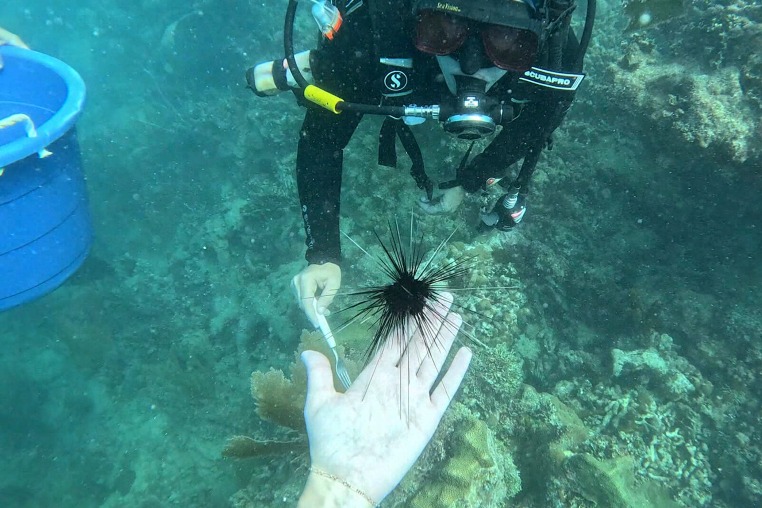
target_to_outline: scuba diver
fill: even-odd
[[[293,54],[292,33],[296,0],[290,0],[284,31],[286,59],[259,64],[247,71],[247,84],[257,95],[268,96],[290,89],[307,109],[299,137],[296,167],[297,185],[305,228],[308,266],[291,280],[301,306],[312,323],[318,325],[316,313],[325,313],[341,283],[341,256],[339,222],[343,151],[364,114],[386,115],[379,138],[379,165],[395,166],[397,137],[412,161],[411,175],[424,194],[419,204],[426,213],[449,213],[457,209],[466,195],[498,183],[504,190],[490,211],[484,209],[478,225],[481,230],[509,231],[522,221],[525,214],[530,183],[543,148],[550,145],[552,132],[560,125],[583,78],[582,64],[593,26],[595,0],[588,0],[584,29],[579,40],[570,25],[577,0],[350,0],[342,7],[328,0],[312,0],[312,13],[323,35],[317,49]],[[489,146],[469,161],[472,143],[451,182],[439,183],[439,195],[434,195],[434,184],[426,175],[421,152],[410,127],[428,118],[437,119],[449,134],[468,141],[492,136]],[[523,158],[518,175],[505,179],[507,169]]]

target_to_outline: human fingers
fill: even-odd
[[[318,322],[313,301],[317,288],[317,283],[314,278],[309,276],[303,271],[292,278],[292,287],[299,306],[305,314],[313,326],[316,328],[318,327]]]
[[[408,317],[403,324],[393,325],[385,338],[377,345],[372,358],[368,363],[383,370],[395,370],[401,363],[401,359],[406,357],[408,351],[413,337],[419,331],[416,323],[413,319]],[[414,371],[417,369],[418,365],[416,362]],[[406,365],[411,366],[408,361]]]
[[[432,343],[425,352],[426,354],[421,363],[417,373],[417,378],[426,388],[430,390],[444,365],[447,357],[462,323],[462,317],[456,313],[448,313],[443,320],[438,332],[437,336],[432,339]]]
[[[431,398],[432,404],[436,407],[439,412],[439,419],[443,415],[454,395],[457,391],[469,367],[472,357],[472,353],[470,349],[466,347],[461,347],[456,354],[452,362],[442,378],[439,384],[432,393]]]
[[[4,29],[0,28],[0,45],[4,45],[6,44],[26,49],[29,49],[29,46],[25,44],[21,38],[11,32]]]
[[[304,350],[301,355],[301,359],[305,366],[307,374],[307,394],[305,404],[305,418],[309,426],[309,417],[331,397],[336,393],[333,383],[333,374],[329,360],[322,354],[318,352],[309,350]]]
[[[329,273],[327,277],[323,280],[324,285],[320,296],[317,300],[317,311],[325,315],[329,315],[328,307],[330,306],[339,290],[341,282],[340,271],[339,271],[338,276],[333,272]]]
[[[445,322],[448,313],[453,301],[453,295],[448,292],[442,292],[427,301],[422,315],[410,340],[404,353],[416,372],[426,357],[441,349],[442,345],[438,341],[439,330]],[[448,351],[444,351],[445,357]]]

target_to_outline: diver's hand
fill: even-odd
[[[317,308],[317,312],[327,315],[327,308],[331,304],[341,285],[341,268],[336,264],[328,262],[323,264],[311,264],[293,277],[291,284],[296,296],[299,305],[315,328],[319,327],[315,307]],[[313,305],[313,301],[319,288],[321,291],[316,306]]]
[[[431,200],[424,196],[420,198],[419,203],[420,208],[425,212],[429,214],[437,214],[450,213],[454,211],[460,206],[464,199],[465,195],[465,191],[461,185],[456,186],[445,189],[441,195]]]
[[[21,38],[14,34],[0,27],[0,45],[8,45],[29,49],[28,45],[25,44]]]
[[[0,27],[0,46],[4,45],[8,45],[29,49],[29,47],[22,41],[20,37]],[[3,62],[1,54],[0,57],[0,69],[4,68],[3,67]]]
[[[370,506],[371,502],[378,504],[395,488],[415,462],[431,438],[468,368],[472,353],[466,346],[459,350],[439,383],[435,384],[462,321],[458,314],[448,313],[453,296],[445,292],[440,301],[432,302],[421,322],[427,326],[415,330],[406,349],[402,338],[390,337],[345,393],[339,393],[334,389],[331,365],[326,357],[314,351],[303,351],[302,359],[306,367],[308,382],[305,415],[310,450],[311,470],[298,507],[337,506]]]

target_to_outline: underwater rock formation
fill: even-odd
[[[675,137],[672,141],[703,149],[703,153],[709,156],[727,158],[738,164],[758,160],[762,155],[762,126],[760,119],[762,108],[762,64],[759,55],[762,48],[762,6],[752,0],[740,0],[736,2],[714,2],[706,0],[691,0],[686,2],[630,0],[621,14],[610,19],[617,24],[621,23],[634,32],[624,39],[625,50],[621,53],[622,44],[598,49],[607,65],[595,71],[602,79],[593,85],[609,98],[609,103],[625,110],[634,119],[650,118],[649,128],[657,128]],[[637,19],[644,13],[659,24],[645,23],[639,26]],[[613,37],[605,27],[598,32],[599,39]]]
[[[668,494],[654,482],[642,482],[636,486],[634,472],[634,460],[628,456],[621,456],[604,460],[599,460],[587,453],[573,455],[567,459],[564,467],[573,485],[577,487],[586,499],[594,502],[596,506],[604,506],[608,508],[639,508],[643,507],[660,508],[675,508],[679,506],[669,498]]]
[[[677,135],[683,142],[705,149],[712,148],[713,152],[725,153],[733,161],[741,163],[760,155],[759,112],[747,99],[747,95],[741,85],[742,70],[737,67],[725,67],[710,72],[685,61],[669,62],[649,40],[642,37],[631,42],[623,58],[608,69],[612,79],[611,92],[621,98],[622,104],[633,104],[641,115],[645,114],[662,128],[666,127]]]
[[[712,484],[716,474],[710,462],[710,450],[706,442],[713,426],[710,396],[713,392],[713,386],[688,360],[677,354],[671,337],[666,334],[654,332],[643,341],[648,347],[627,352],[614,347],[611,351],[614,385],[604,382],[591,386],[578,385],[574,401],[591,432],[590,438],[580,451],[586,450],[596,461],[604,461],[623,456],[633,457],[631,471],[634,475],[627,483],[637,481],[640,485],[652,479],[668,490],[679,503],[689,506],[709,506],[712,502]],[[599,464],[589,458],[576,457],[575,466],[591,469],[585,475],[594,475]],[[567,393],[565,385],[559,384],[557,391],[561,394]]]
[[[520,474],[505,446],[498,441],[493,430],[462,404],[454,403],[430,447],[443,449],[444,456],[435,464],[422,464],[428,472],[414,476],[419,484],[417,491],[404,504],[414,508],[443,508],[455,506],[466,508],[475,507],[501,507],[521,490]],[[430,453],[423,458],[432,458]]]

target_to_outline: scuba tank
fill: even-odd
[[[246,80],[249,88],[258,96],[263,97],[275,95],[281,92],[288,91],[298,86],[293,74],[288,65],[288,61],[285,58],[281,60],[277,60],[261,63],[248,69],[246,73]],[[304,51],[294,55],[294,59],[299,69],[299,71],[308,83],[312,84],[313,80],[311,71],[310,60],[311,51]]]

